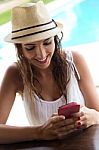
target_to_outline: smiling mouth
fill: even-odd
[[[46,63],[48,56],[47,56],[43,59],[37,59],[35,60],[41,63]]]

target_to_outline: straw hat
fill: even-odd
[[[29,3],[19,6],[13,8],[12,11],[12,33],[11,33],[5,37],[5,41],[15,43],[26,43],[38,41],[43,39],[47,39],[48,38],[57,35],[60,31],[61,33],[62,27],[63,27],[61,23],[56,22],[52,19],[50,18],[49,13],[44,4],[42,1],[38,1],[37,3]]]

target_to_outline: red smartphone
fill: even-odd
[[[59,106],[58,113],[60,115],[64,115],[66,119],[71,118],[73,113],[75,113],[79,112],[80,108],[80,105],[75,102],[70,102],[72,103],[69,103],[60,107]]]

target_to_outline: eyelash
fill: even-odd
[[[28,47],[24,48],[28,51],[32,51],[31,50],[35,49],[36,46],[32,46],[34,47],[30,47],[30,48]],[[51,44],[53,42],[52,41],[42,44],[46,46]]]
[[[30,51],[34,49],[36,47],[35,46],[28,48],[29,47],[25,48],[27,51]]]
[[[49,45],[53,42],[49,41],[51,42],[44,43],[44,45]]]

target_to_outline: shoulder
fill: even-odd
[[[16,88],[17,91],[19,91],[23,89],[23,82],[20,72],[18,68],[17,63],[14,63],[10,65],[7,69],[4,76],[5,81],[6,81],[11,85]]]
[[[85,59],[84,56],[76,51],[72,51],[73,59],[74,62],[77,68],[82,67],[87,67],[87,64]]]
[[[8,73],[12,73],[10,74],[17,72],[18,72],[18,68],[17,63],[14,63],[9,66],[8,67],[6,71]]]
[[[89,68],[85,59],[83,55],[75,51],[72,51],[73,59],[75,65],[80,75],[81,80],[82,78],[85,79],[89,78],[90,74]]]
[[[88,67],[85,59],[83,55],[80,53],[76,51],[67,50],[63,50],[63,54],[62,52],[63,56],[67,59],[65,60],[69,60],[69,62],[74,63],[79,73],[82,73],[80,72],[86,69],[88,69]]]
[[[14,63],[10,65],[7,69],[5,73],[6,76],[11,78],[14,79],[18,77],[19,76],[19,72],[18,68],[17,63]]]
[[[85,60],[82,54],[81,54],[76,51],[72,51],[73,59],[75,64],[78,64],[78,62],[82,62],[85,61]]]

